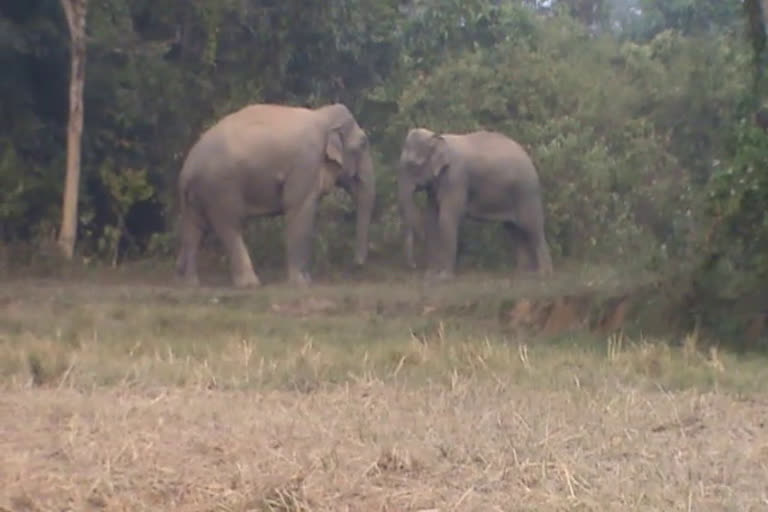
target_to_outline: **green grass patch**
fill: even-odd
[[[510,328],[499,313],[512,298],[559,293],[574,284],[562,281],[537,289],[534,281],[515,283],[514,291],[507,281],[466,277],[453,283],[431,288],[394,282],[315,286],[307,291],[275,285],[248,292],[216,288],[187,289],[166,287],[84,284],[21,284],[4,293],[0,337],[0,377],[6,385],[66,386],[107,386],[115,384],[193,386],[212,388],[272,388],[309,390],[368,378],[447,383],[459,376],[471,376],[540,389],[593,388],[611,382],[616,385],[708,389],[726,388],[746,392],[763,389],[768,385],[768,365],[705,346],[697,336],[660,338],[568,331],[555,336],[531,335]],[[617,285],[603,282],[604,290]]]

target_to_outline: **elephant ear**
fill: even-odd
[[[438,178],[449,166],[450,163],[449,158],[447,145],[445,139],[440,135],[434,135],[431,140],[431,144],[433,147],[429,160],[430,170],[434,178]]]
[[[340,166],[343,166],[343,143],[341,137],[341,135],[338,130],[332,130],[329,134],[326,143],[325,153],[328,160],[335,162]]]

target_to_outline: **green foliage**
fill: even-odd
[[[419,77],[405,86],[398,100],[399,111],[390,124],[389,135],[397,142],[409,126],[439,127],[441,131],[466,131],[484,128],[502,131],[523,143],[535,159],[544,183],[548,217],[547,229],[555,252],[564,257],[604,258],[614,262],[629,258],[637,263],[639,254],[653,260],[684,249],[686,235],[695,227],[691,217],[697,195],[692,184],[706,180],[713,156],[719,152],[717,124],[729,122],[729,98],[744,91],[739,81],[726,81],[722,71],[744,72],[732,46],[722,39],[708,42],[665,31],[646,44],[621,43],[608,36],[589,38],[582,25],[564,17],[544,23],[521,11],[509,15],[529,18],[506,23],[533,27],[487,48],[478,48],[444,60],[427,76]],[[508,246],[489,242],[501,236],[498,227],[472,229],[485,256],[498,249],[493,258],[504,261]]]
[[[136,203],[149,200],[154,194],[154,188],[147,182],[147,169],[124,169],[120,172],[116,172],[110,165],[109,160],[100,168],[99,173],[102,183],[106,187],[115,221],[113,225],[108,225],[104,237],[101,249],[107,248],[112,254],[112,262],[113,266],[117,264],[119,243],[124,234],[125,228],[126,216],[130,210]]]
[[[735,129],[733,137],[734,154],[730,161],[720,165],[710,180],[708,210],[713,220],[713,226],[709,240],[720,267],[717,271],[731,273],[731,279],[722,281],[728,282],[725,295],[739,294],[748,291],[761,291],[768,282],[768,188],[768,152],[766,148],[768,137],[764,132],[745,119]]]
[[[658,266],[679,260],[695,270],[711,292],[735,294],[766,282],[767,136],[751,125],[752,110],[759,104],[765,36],[757,3],[714,0],[407,0],[251,1],[103,0],[90,6],[79,252],[108,259],[174,254],[176,221],[176,176],[186,153],[200,132],[224,115],[248,103],[262,101],[312,106],[339,100],[348,105],[371,136],[378,176],[378,207],[371,239],[373,260],[392,263],[400,259],[399,221],[395,191],[395,168],[403,138],[410,127],[421,125],[440,131],[499,130],[520,141],[530,151],[544,182],[548,232],[557,266],[572,261],[605,261],[620,265]],[[4,241],[48,238],[58,223],[66,143],[68,65],[66,24],[57,0],[18,0],[0,5],[0,118],[0,238]],[[333,194],[321,211],[316,248],[317,266],[328,273],[348,258],[354,226],[353,206],[343,194]],[[469,223],[462,231],[462,261],[469,265],[499,270],[511,264],[510,245],[497,225]],[[282,247],[279,218],[255,222],[248,228],[255,261],[282,268]]]
[[[60,190],[57,184],[46,178],[46,169],[36,166],[27,166],[17,150],[9,141],[0,146],[0,240],[12,241],[21,241],[46,237],[52,234],[52,230],[59,213]],[[63,166],[63,158],[59,163]]]
[[[677,30],[686,34],[717,33],[721,32],[726,28],[732,28],[741,22],[741,2],[734,2],[718,0],[639,0],[639,7],[643,10],[647,33],[652,35],[669,28]]]

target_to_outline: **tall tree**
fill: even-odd
[[[70,64],[69,115],[67,139],[67,160],[61,224],[58,243],[66,258],[71,259],[73,255],[76,238],[78,193],[80,177],[81,143],[84,111],[83,106],[83,93],[85,77],[86,45],[85,29],[86,25],[87,0],[60,0],[66,16],[70,35]]]
[[[756,66],[760,72],[760,62],[766,43],[766,30],[768,27],[768,0],[746,0],[744,3],[744,9],[746,14],[747,20],[748,35],[753,47]]]

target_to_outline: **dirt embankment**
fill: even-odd
[[[521,299],[506,307],[499,308],[502,321],[514,329],[537,332],[546,335],[555,335],[574,330],[585,330],[609,333],[622,329],[628,319],[628,314],[640,299],[628,293],[606,298],[598,298],[591,294],[569,295],[559,297],[538,299]]]
[[[647,286],[614,291],[590,290],[525,295],[507,298],[488,299],[475,297],[462,300],[446,300],[434,297],[425,297],[409,300],[393,300],[383,304],[360,298],[353,300],[308,295],[303,297],[273,301],[270,306],[270,312],[288,316],[302,316],[347,314],[352,311],[367,312],[375,311],[385,315],[398,315],[402,314],[441,317],[464,317],[475,320],[494,310],[501,327],[521,334],[551,336],[577,331],[607,334],[637,326],[645,329],[649,316],[655,317],[654,323],[663,317],[662,325],[666,328],[680,327],[680,312],[670,299],[662,298],[658,287]],[[756,336],[763,331],[753,329]]]

